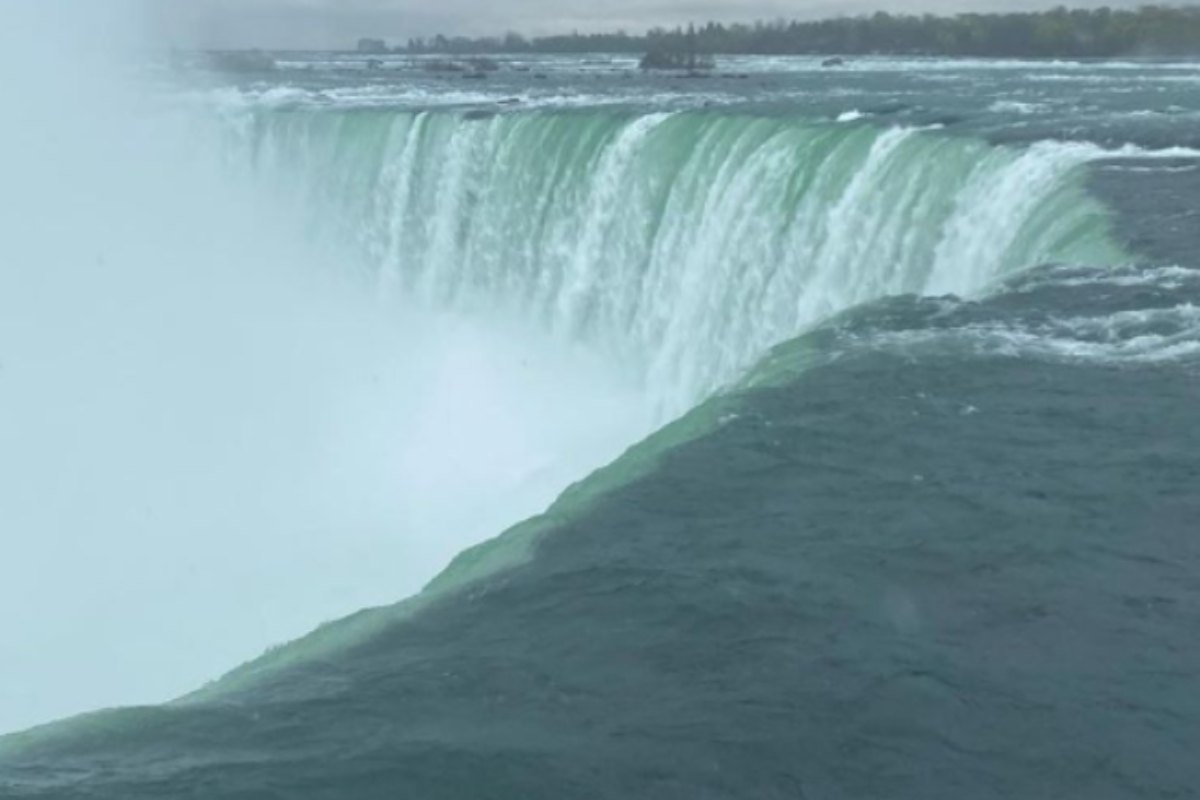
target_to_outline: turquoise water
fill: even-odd
[[[975,295],[1006,275],[1043,263],[1118,264],[1124,257],[1106,235],[1107,211],[1083,191],[1083,165],[1101,153],[1092,145],[1048,142],[1022,149],[921,128],[810,123],[797,119],[708,112],[632,114],[604,110],[510,113],[480,117],[469,112],[259,111],[237,125],[234,147],[309,219],[311,229],[358,248],[382,289],[468,312],[500,304],[558,336],[587,343],[633,365],[666,409],[675,414],[737,376],[769,347],[846,308],[883,296],[910,293]]]

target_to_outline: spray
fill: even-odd
[[[640,395],[619,368],[565,341],[555,341],[500,316],[445,314],[419,302],[380,299],[349,254],[310,247],[301,228],[270,196],[231,178],[205,126],[142,87],[145,53],[136,49],[137,11],[128,5],[5,3],[0,20],[4,74],[22,77],[6,94],[5,122],[0,137],[0,418],[0,732],[102,707],[165,701],[197,687],[269,647],[363,607],[393,602],[416,591],[457,552],[544,508],[563,487],[614,456],[649,428]]]

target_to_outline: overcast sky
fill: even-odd
[[[892,11],[935,12],[1050,7],[1060,0],[782,0],[145,0],[155,35],[178,46],[293,48],[346,47],[365,35],[401,42],[411,36],[429,36],[436,33],[477,35],[501,33],[510,30],[533,35],[574,30],[642,30],[655,25],[675,25],[690,21],[825,17],[884,9]],[[1121,0],[1078,0],[1071,6],[1125,5]]]

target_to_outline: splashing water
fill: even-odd
[[[239,149],[251,153],[256,170],[279,182],[328,236],[357,243],[384,283],[438,307],[473,309],[501,304],[566,339],[579,339],[636,367],[666,413],[678,413],[732,378],[766,348],[845,308],[886,295],[904,293],[975,293],[1012,271],[1053,260],[1106,263],[1120,257],[1106,238],[1106,213],[1081,190],[1077,167],[1100,153],[1095,146],[1047,143],[1019,151],[914,128],[851,127],[698,112],[633,115],[609,111],[514,113],[479,119],[460,112],[264,112],[235,120]]]

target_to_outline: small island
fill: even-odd
[[[715,69],[715,62],[710,54],[701,54],[698,43],[698,35],[694,25],[690,25],[680,41],[661,44],[647,52],[641,59],[639,65],[643,71],[659,70],[664,71],[681,71],[695,75]]]

